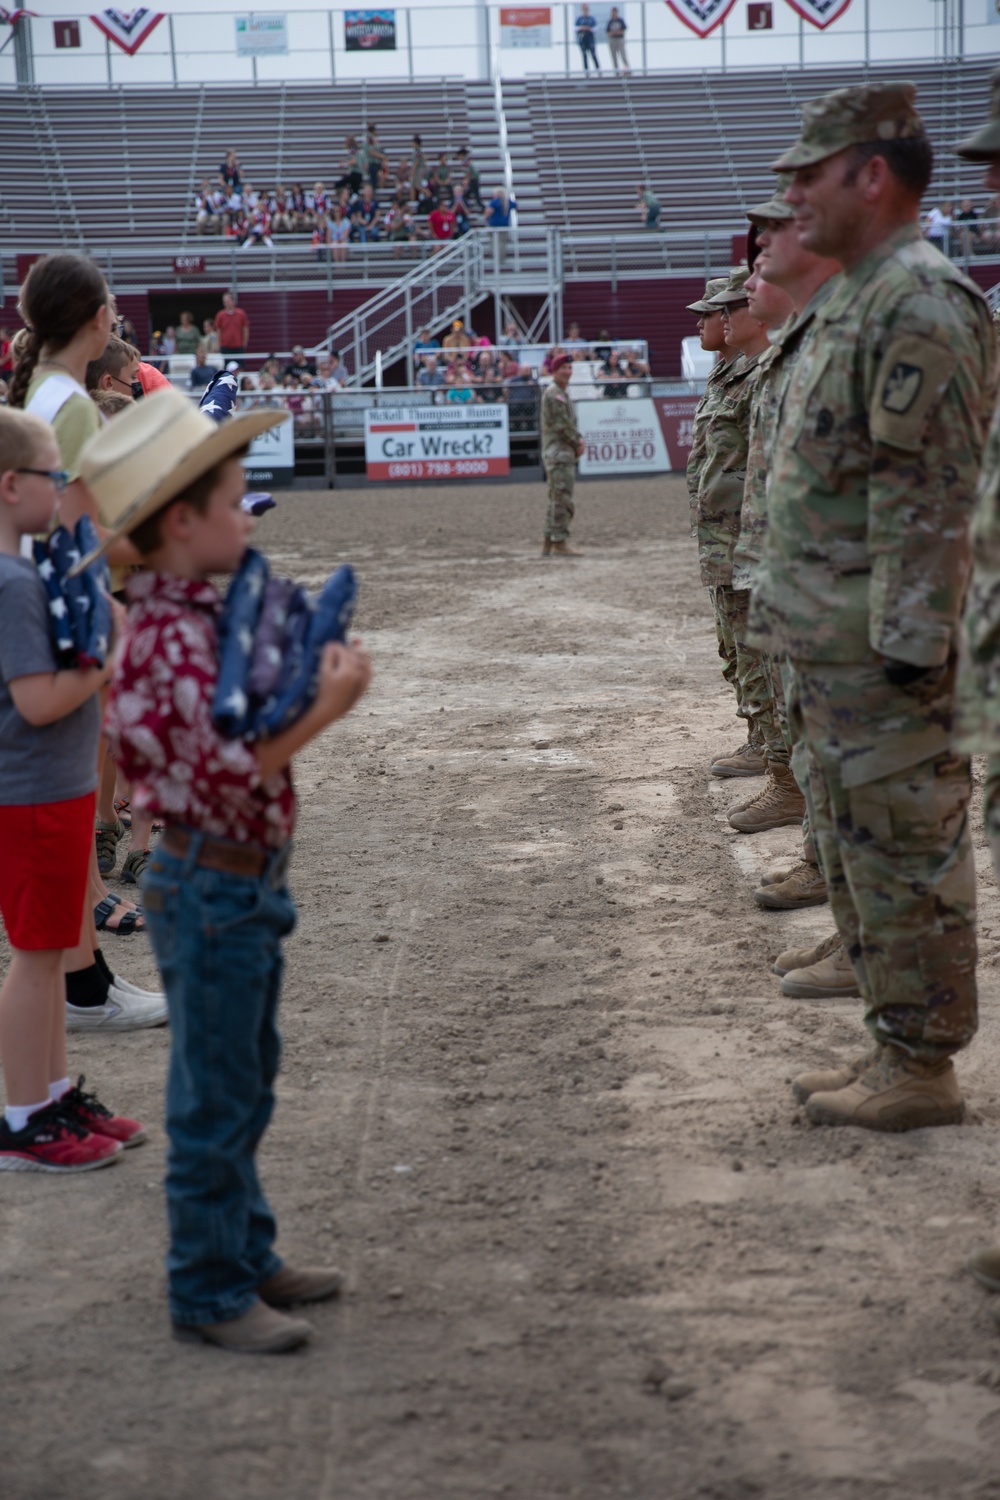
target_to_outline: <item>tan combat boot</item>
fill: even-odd
[[[731,753],[721,755],[712,761],[710,769],[712,775],[723,778],[761,776],[766,773],[766,764],[761,746],[748,740]]]
[[[579,551],[570,547],[568,541],[565,540],[561,541],[556,541],[552,543],[552,555],[566,557],[578,557],[582,555]]]
[[[790,971],[782,978],[780,988],[782,994],[795,998],[810,999],[843,998],[860,997],[860,992],[856,976],[849,958],[842,944],[838,943],[837,947],[828,955],[816,963]]]
[[[880,1048],[880,1055],[849,1086],[831,1092],[811,1094],[805,1105],[806,1114],[813,1123],[827,1125],[850,1125],[875,1131],[894,1132],[962,1123],[965,1110],[951,1058],[928,1061],[912,1059],[893,1047]]]
[[[994,1246],[976,1252],[967,1260],[966,1267],[981,1285],[991,1292],[1000,1292],[1000,1247]]]
[[[881,1049],[876,1046],[873,1050],[857,1057],[837,1069],[815,1070],[798,1075],[792,1082],[792,1092],[798,1103],[804,1103],[814,1094],[820,1093],[827,1094],[836,1092],[849,1086],[877,1059]]]
[[[543,539],[543,544],[541,554],[542,557],[547,557],[551,555],[553,544],[550,538],[547,537]]]
[[[769,764],[766,783],[752,800],[730,813],[728,819],[731,826],[744,833],[754,833],[800,823],[805,811],[805,800],[789,767]]]
[[[808,948],[785,950],[778,955],[773,963],[771,972],[782,977],[791,971],[809,967],[832,955],[841,944],[840,933],[836,931],[828,937]]]
[[[257,1299],[247,1311],[237,1318],[216,1323],[196,1326],[174,1324],[174,1334],[178,1339],[200,1341],[213,1344],[230,1352],[252,1354],[271,1354],[288,1352],[307,1342],[314,1332],[312,1326],[303,1320],[292,1318]]]
[[[753,898],[760,907],[772,910],[797,910],[825,903],[828,897],[827,887],[822,871],[818,866],[803,861],[785,873],[785,880],[765,882],[753,893]]]

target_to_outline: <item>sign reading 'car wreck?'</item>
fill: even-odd
[[[478,477],[509,474],[509,433],[507,405],[471,404],[404,408],[369,408],[365,414],[366,475],[369,479],[400,481]]]

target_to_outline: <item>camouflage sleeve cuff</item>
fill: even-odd
[[[934,622],[897,613],[889,620],[872,620],[870,642],[873,650],[885,657],[922,668],[941,666],[947,662],[954,646],[955,628],[945,621]]]

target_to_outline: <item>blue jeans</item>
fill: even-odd
[[[282,971],[281,939],[294,930],[296,910],[284,881],[287,856],[274,854],[262,876],[251,878],[196,867],[201,840],[196,834],[185,858],[155,849],[142,883],[146,920],[167,997],[172,1034],[167,1093],[168,1156],[166,1186],[170,1242],[167,1261],[170,1311],[175,1323],[194,1326],[239,1318],[254,1303],[257,1287],[283,1264],[273,1251],[277,1225],[258,1180],[255,1155],[274,1108],[273,1085],[281,1053],[277,1019]]]

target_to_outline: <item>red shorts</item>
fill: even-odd
[[[75,948],[80,939],[94,836],[95,793],[75,799],[45,804],[0,807],[0,911],[12,947],[27,951]]]

